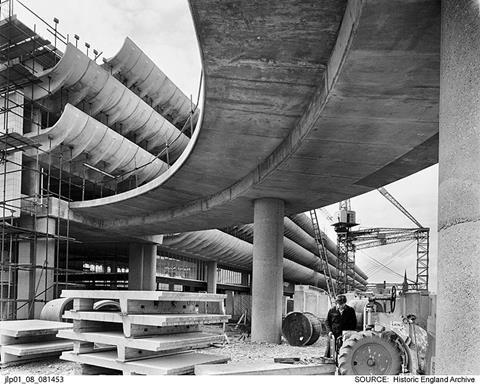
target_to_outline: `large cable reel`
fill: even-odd
[[[344,342],[339,352],[338,363],[338,367],[340,375],[396,375],[400,373],[402,368],[402,352],[396,342],[386,335],[380,335],[371,331],[357,332]]]

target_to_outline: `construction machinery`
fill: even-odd
[[[404,302],[409,298],[403,295],[398,298],[396,287],[392,286],[389,292],[379,295],[366,295],[349,301],[348,304],[356,310],[359,331],[345,331],[342,336],[342,344],[337,357],[338,373],[342,375],[373,375],[424,374],[426,370],[426,359],[428,339],[426,330],[417,324],[417,314],[404,312],[408,305]]]

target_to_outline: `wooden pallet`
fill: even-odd
[[[179,375],[193,373],[196,366],[200,364],[215,364],[228,362],[229,358],[224,356],[220,356],[195,352],[186,352],[140,360],[135,361],[123,362],[118,361],[115,352],[103,352],[80,354],[76,354],[72,352],[64,352],[61,357],[62,359],[88,365],[89,366],[95,366],[120,371],[125,375]]]

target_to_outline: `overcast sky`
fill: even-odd
[[[200,58],[187,0],[84,0],[80,1],[50,0],[23,0],[22,2],[52,25],[54,16],[59,19],[59,30],[65,35],[69,34],[72,42],[74,33],[80,36],[80,48],[85,51],[85,41],[91,45],[90,54],[94,48],[108,58],[112,56],[120,49],[125,38],[129,37],[188,95],[196,97],[200,73]],[[424,227],[430,227],[430,289],[436,291],[437,229],[437,202],[438,166],[437,165],[385,187]],[[416,273],[416,243],[410,242],[359,251],[356,258],[358,264],[369,276],[370,282],[400,282],[402,278],[385,269],[378,269],[370,259],[374,258],[403,276],[405,269],[409,278],[414,280]],[[351,199],[352,208],[357,214],[357,220],[363,228],[372,227],[398,227],[413,228],[414,224],[377,192],[373,192]],[[39,31],[44,31],[44,27],[30,16],[20,5],[16,4],[14,13],[18,14],[19,18],[32,27],[35,22]],[[335,235],[327,221],[319,217],[321,224],[334,239]],[[338,210],[338,204],[327,208],[334,216]],[[41,32],[44,37],[51,38],[46,32]]]

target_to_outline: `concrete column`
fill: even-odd
[[[157,246],[153,244],[147,244],[131,243],[129,246],[129,270],[128,281],[129,279],[128,288],[130,290],[156,290],[156,262]]]
[[[275,343],[280,343],[281,339],[282,306],[283,284],[283,236],[284,214],[284,203],[281,199],[258,199],[254,203],[254,233],[253,256],[252,303],[252,341]]]
[[[18,272],[17,295],[17,319],[38,318],[42,309],[44,304],[40,302],[35,303],[32,305],[25,305],[25,300],[40,300],[49,301],[54,298],[54,275],[56,244],[55,239],[49,239],[38,237],[36,241],[20,241],[18,247],[18,258],[19,264],[30,265],[31,269],[20,269]],[[40,218],[33,224],[33,218],[26,217],[21,221],[22,225],[40,232],[52,234],[56,234],[56,220],[53,218]],[[42,270],[41,267],[52,268]]]
[[[209,261],[207,264],[207,292],[210,293],[216,293],[217,291],[217,262],[215,261]]]
[[[480,374],[480,344],[477,336],[480,332],[480,323],[476,320],[480,311],[480,219],[480,76],[480,11],[478,1],[459,0],[457,1],[442,1],[442,15],[440,101],[439,190],[439,238],[437,316],[436,374]]]
[[[246,286],[250,285],[249,284],[249,274],[246,272],[242,272],[241,275],[241,285]]]

